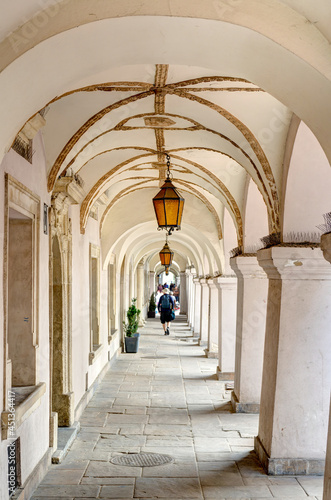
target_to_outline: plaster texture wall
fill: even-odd
[[[90,328],[89,313],[90,309],[89,298],[89,247],[90,243],[100,247],[98,224],[96,220],[89,218],[85,233],[84,235],[80,234],[79,227],[79,205],[72,205],[70,208],[70,216],[72,220],[72,288],[74,292],[72,297],[72,373],[73,389],[76,407],[83,396],[86,389],[90,387],[108,360],[108,276],[107,269],[103,270],[101,266],[102,260],[102,255],[100,259],[100,322],[99,326],[100,336],[100,342],[103,347],[101,353],[94,361],[92,365],[89,364],[90,340]]]
[[[49,392],[48,387],[49,373],[49,274],[48,261],[49,257],[48,236],[43,233],[43,227],[41,218],[39,245],[39,314],[38,318],[39,328],[39,346],[37,350],[37,382],[46,382],[47,386],[46,393],[41,397],[40,404],[36,409],[23,423],[17,430],[16,437],[21,437],[21,458],[22,482],[24,483],[29,475],[48,450],[49,442]],[[50,198],[46,188],[46,171],[43,144],[39,133],[33,141],[33,148],[34,152],[32,165],[12,150],[6,155],[1,165],[0,188],[0,203],[4,208],[4,173],[8,173],[34,193],[40,197],[41,211],[44,203],[50,206]],[[8,496],[7,487],[7,441],[1,441],[0,446],[0,498],[6,500]],[[3,326],[3,266],[0,266],[0,321]],[[0,257],[3,262],[4,217],[0,217]],[[0,344],[0,373],[3,374],[3,339]],[[1,374],[0,393],[0,409],[3,410],[3,379]],[[3,338],[3,332],[1,328],[1,337]]]
[[[288,175],[285,197],[283,230],[285,238],[284,241],[290,241],[290,238],[285,236],[292,232],[319,232],[316,226],[323,222],[322,214],[330,211],[331,171],[329,162],[317,139],[308,127],[302,121],[298,129],[291,158]]]
[[[214,280],[215,281],[218,293],[218,351],[219,369],[221,373],[234,373],[235,365],[236,328],[237,312],[237,280],[235,277],[225,278],[219,277]]]
[[[269,234],[267,208],[262,196],[256,184],[250,179],[247,189],[246,200],[246,206],[244,220],[244,251],[248,253],[251,252],[256,252],[261,246],[260,238]]]
[[[260,401],[265,327],[265,313],[267,300],[268,286],[266,275],[257,262],[257,257],[249,257],[241,256],[231,259],[231,267],[236,272],[238,280],[237,309],[236,346],[235,375],[234,392],[239,402],[247,406],[248,411],[250,405],[258,405]]]

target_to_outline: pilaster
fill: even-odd
[[[237,307],[236,342],[234,388],[231,399],[233,408],[237,413],[258,413],[260,401],[265,330],[267,296],[268,292],[268,281],[265,273],[258,263],[256,256],[239,256],[230,259],[230,264],[237,276],[238,280]]]
[[[201,297],[200,320],[200,336],[199,345],[204,345],[208,343],[209,323],[209,318],[210,296],[210,289],[206,278],[200,278],[201,293]]]
[[[188,307],[187,288],[187,282],[186,273],[184,272],[180,272],[180,295],[179,299],[180,305],[180,313],[186,315],[188,311]]]
[[[331,290],[331,268],[324,258],[320,248],[294,247],[274,247],[258,251],[258,261],[268,275],[269,283],[262,387],[261,396],[259,434],[255,440],[255,449],[269,474],[322,474],[324,470],[325,448],[327,434],[331,376],[331,338],[330,334],[331,312],[330,304]]]
[[[193,331],[196,336],[200,336],[200,326],[201,304],[201,285],[198,277],[193,279],[194,287],[194,297],[193,318]]]
[[[326,455],[326,461],[324,475],[324,493],[323,498],[331,498],[331,405],[330,403],[329,420],[328,435]],[[331,233],[328,233],[321,236],[321,247],[323,254],[324,258],[331,264]]]
[[[216,292],[211,299],[210,321],[217,322],[218,327],[216,328],[218,337],[217,339],[218,349],[217,354],[218,360],[217,375],[219,380],[234,380],[235,360],[236,330],[237,294],[237,277],[223,277],[221,276],[214,279],[213,282]]]

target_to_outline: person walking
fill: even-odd
[[[160,313],[160,317],[161,323],[163,327],[164,335],[170,335],[170,323],[172,320],[172,312],[175,308],[175,302],[173,298],[169,293],[169,289],[165,288],[163,291],[163,295],[160,297],[158,305],[158,310]]]

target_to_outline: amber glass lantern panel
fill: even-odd
[[[173,185],[170,179],[167,179],[158,194],[153,199],[154,208],[159,228],[175,228],[180,229],[182,215],[184,203],[184,199],[180,195]]]
[[[165,243],[164,247],[163,248],[159,253],[161,264],[167,267],[169,267],[171,264],[173,259],[174,251],[173,253],[169,247],[168,243]]]

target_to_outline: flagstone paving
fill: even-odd
[[[287,500],[322,500],[323,479],[319,477],[274,477],[266,475],[253,450],[253,443],[258,427],[258,415],[232,414],[230,399],[230,390],[226,390],[225,383],[216,379],[217,360],[205,358],[203,348],[192,341],[184,342],[191,334],[184,318],[177,318],[171,326],[171,336],[164,336],[158,319],[148,321],[145,328],[141,329],[140,345],[138,354],[121,354],[104,378],[81,418],[81,429],[62,464],[52,466],[42,482],[34,493],[33,500],[132,499],[172,499],[181,500],[211,499],[220,500],[235,499],[266,500],[272,498]],[[134,467],[111,464],[112,456],[139,452],[165,454],[173,457],[174,463],[152,467]]]

